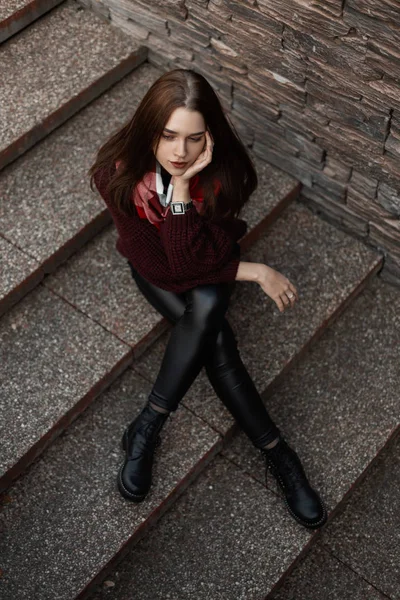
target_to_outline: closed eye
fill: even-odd
[[[174,136],[163,134],[162,137],[166,140],[171,140],[175,137]],[[189,138],[190,141],[198,142],[202,140],[202,137],[198,138]]]

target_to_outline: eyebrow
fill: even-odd
[[[193,136],[199,135],[205,133],[205,131],[201,131],[199,132],[190,134],[188,137]],[[168,131],[167,132],[176,134],[178,132],[168,129],[169,128],[164,128],[164,131]]]

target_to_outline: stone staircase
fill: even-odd
[[[171,326],[145,300],[133,282],[125,260],[115,250],[116,232],[102,200],[90,190],[86,173],[100,144],[130,117],[142,96],[162,71],[146,62],[146,48],[70,0],[55,7],[49,2],[21,3],[3,13],[2,78],[9,86],[7,106],[2,107],[2,122],[8,123],[0,150],[0,242],[3,267],[0,274],[0,343],[3,350],[0,371],[0,483],[1,487],[0,596],[12,600],[67,600],[88,597],[129,550],[169,511],[155,531],[162,541],[164,523],[172,519],[172,531],[166,535],[190,562],[174,596],[135,585],[135,597],[188,599],[193,591],[198,597],[249,598],[253,592],[251,580],[242,597],[226,586],[224,595],[212,595],[217,554],[223,551],[234,565],[248,545],[270,540],[259,565],[265,577],[254,584],[254,592],[265,595],[277,585],[317,537],[295,524],[287,514],[273,487],[265,488],[258,454],[242,436],[202,371],[164,430],[163,442],[156,459],[152,492],[139,506],[125,501],[116,489],[116,474],[124,456],[120,444],[123,430],[142,407],[155,379]],[[301,454],[312,478],[328,503],[331,519],[395,431],[399,356],[398,291],[376,278],[383,257],[320,219],[296,200],[301,187],[293,178],[254,157],[261,184],[242,213],[250,228],[241,242],[244,260],[264,262],[286,274],[301,292],[295,309],[282,314],[260,288],[248,282],[238,282],[227,317],[236,331],[243,359],[281,429]],[[195,562],[203,564],[204,576],[196,576]],[[181,583],[190,572],[192,590]],[[253,548],[245,556],[260,561]],[[236,577],[218,572],[233,585]],[[164,558],[173,554],[166,545]],[[165,585],[172,573],[165,571]]]

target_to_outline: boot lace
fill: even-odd
[[[307,483],[307,479],[304,470],[298,457],[294,450],[288,447],[287,444],[281,442],[277,444],[276,448],[273,448],[274,452],[272,454],[268,451],[263,450],[263,453],[266,457],[267,465],[270,471],[276,478],[279,484],[286,490],[296,490],[303,486]]]
[[[139,426],[137,427],[135,431],[131,433],[130,442],[129,460],[133,460],[141,458],[144,453],[153,453],[157,445],[158,437],[158,432],[161,426],[160,419],[156,417],[156,418],[144,422]]]

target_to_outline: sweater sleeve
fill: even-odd
[[[167,215],[166,221],[160,225],[160,234],[154,225],[136,215],[129,216],[118,210],[107,194],[106,189],[111,174],[102,170],[95,173],[94,182],[110,212],[118,233],[117,249],[129,260],[137,271],[150,282],[166,290],[188,289],[196,285],[231,281],[235,280],[240,261],[240,248],[232,239],[227,232],[215,225],[207,225],[200,216],[196,220],[194,214],[190,217],[198,227],[184,227],[182,220],[186,222],[189,214],[197,212],[194,208],[184,215]],[[196,263],[190,264],[191,257],[199,256]],[[168,219],[172,221],[168,229],[164,227]],[[179,236],[179,224],[184,234]],[[178,229],[178,234],[174,235],[174,229]],[[192,242],[195,246],[191,247]]]
[[[226,230],[216,223],[200,215],[194,207],[184,214],[175,216],[170,210],[160,228],[160,235],[168,260],[169,265],[174,274],[180,278],[190,278],[195,274],[202,275],[214,270],[220,272],[225,281],[235,278],[239,264],[238,260],[233,254],[235,242]]]
[[[117,248],[133,265],[138,271],[151,281],[160,283],[160,273],[163,273],[166,279],[171,276],[168,264],[163,247],[154,226],[147,221],[147,219],[142,219],[138,216],[128,216],[116,207],[106,192],[106,188],[111,175],[108,171],[103,170],[96,172],[94,178],[95,184],[111,215],[119,236],[117,243]]]
[[[248,229],[248,225],[246,221],[242,219],[238,218],[230,217],[232,218],[222,218],[216,221],[216,223],[228,232],[235,241],[237,241],[243,237],[246,233]]]

